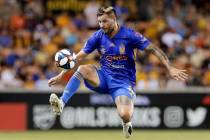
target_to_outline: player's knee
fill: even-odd
[[[125,117],[127,117],[131,116],[130,113],[130,111],[122,109],[121,108],[119,112],[118,110],[120,116],[124,118]]]
[[[124,122],[126,122],[130,121],[131,118],[133,113],[133,102],[126,96],[118,96],[116,99],[115,103],[116,101],[116,103],[119,116],[123,119]]]
[[[128,110],[121,109],[119,112],[118,110],[118,112],[120,116],[123,120],[125,122],[129,122],[131,119],[132,115],[130,111]]]
[[[93,70],[92,69],[91,65],[81,65],[79,66],[77,71],[79,71],[81,73],[84,78],[88,78],[88,77]]]

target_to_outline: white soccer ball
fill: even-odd
[[[59,50],[55,55],[55,61],[57,66],[65,69],[70,69],[74,68],[75,64],[76,66],[76,60],[75,62],[76,57],[75,53],[68,49],[61,49],[63,50]],[[72,60],[69,59],[71,56]]]

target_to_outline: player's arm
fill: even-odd
[[[68,69],[63,69],[58,75],[52,78],[48,81],[48,85],[50,86],[55,84],[61,80],[62,80],[65,74],[70,70],[72,69],[66,70]],[[77,53],[75,58],[68,58],[77,62],[75,63],[78,64],[78,62],[84,59],[88,54],[86,53],[82,50],[78,53]]]
[[[86,56],[94,51],[98,45],[97,43],[98,39],[98,35],[96,31],[86,42],[82,50],[78,53],[77,53],[75,58],[72,58],[74,57],[68,59],[76,61],[76,63],[77,65],[79,61],[83,60]],[[62,73],[60,73],[56,76],[52,78],[48,81],[48,85],[50,86],[55,84],[62,79],[63,79],[63,77],[68,71],[69,70],[65,70],[65,69],[60,72]]]
[[[188,76],[185,72],[187,71],[185,70],[178,69],[172,66],[167,56],[162,50],[155,46],[151,43],[150,45],[145,48],[145,51],[153,53],[154,55],[158,57],[161,62],[162,62],[169,72],[170,76],[172,76],[174,79],[179,80],[185,80],[189,77]]]
[[[83,51],[82,49],[80,52],[76,54],[76,62],[79,62],[86,58],[87,55],[88,57],[88,54]]]

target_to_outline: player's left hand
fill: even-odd
[[[169,71],[170,76],[177,80],[181,80],[184,81],[188,79],[188,73],[187,75],[186,70],[183,70],[172,67],[171,68],[170,66]]]

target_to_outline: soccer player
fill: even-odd
[[[78,89],[83,79],[86,87],[99,93],[106,93],[112,96],[113,100],[116,105],[118,113],[122,120],[123,130],[124,136],[127,138],[131,136],[132,131],[132,127],[131,120],[134,108],[134,103],[135,93],[133,90],[135,83],[136,78],[135,74],[134,49],[138,49],[142,51],[152,52],[153,54],[157,56],[167,69],[171,77],[175,78],[177,80],[183,80],[187,79],[187,75],[184,70],[177,69],[170,65],[169,60],[163,51],[156,47],[147,39],[139,33],[131,29],[124,26],[119,26],[117,19],[116,13],[114,8],[110,6],[105,6],[98,9],[97,14],[99,25],[101,29],[97,31],[88,39],[83,48],[80,52],[76,54],[76,62],[80,61],[88,55],[95,50],[97,50],[101,56],[100,61],[100,68],[93,65],[80,65],[67,84],[62,95],[59,99],[56,94],[52,93],[50,97],[50,103],[52,107],[54,112],[59,116],[62,112],[63,108]],[[48,82],[50,86],[55,84],[61,79],[67,71],[63,70],[60,74],[52,78]]]

